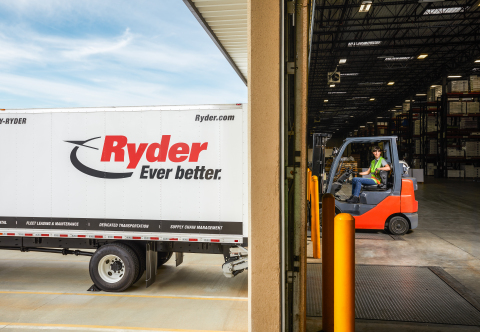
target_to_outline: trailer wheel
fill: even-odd
[[[132,248],[122,243],[114,243],[101,246],[92,257],[90,261],[89,268],[90,275],[92,280],[96,286],[104,291],[111,292],[120,292],[125,290],[133,284],[139,273],[139,264],[137,256]]]
[[[158,252],[157,255],[157,268],[164,264],[172,257],[173,253],[174,252]]]
[[[139,269],[138,274],[133,283],[134,284],[141,279],[146,269],[146,248],[140,243],[138,243],[134,241],[128,241],[126,242],[122,241],[114,242],[116,243],[122,243],[128,246],[134,251],[137,256],[139,264]]]
[[[400,216],[393,216],[388,223],[388,229],[391,234],[396,235],[404,235],[409,229],[410,228],[408,220],[404,217]]]

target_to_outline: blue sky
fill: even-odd
[[[0,2],[0,105],[0,109],[99,106],[175,105],[190,104],[234,103],[247,101],[247,89],[243,83],[181,0],[137,1],[113,0],[16,0]]]

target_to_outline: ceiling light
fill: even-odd
[[[454,14],[460,12],[465,11],[470,7],[448,7],[446,8],[441,8],[427,9],[424,13],[423,15],[427,15],[444,14]]]
[[[388,82],[387,85],[393,85],[396,83],[392,81],[393,82]]]
[[[350,117],[354,117],[352,114]]]
[[[397,108],[401,108],[403,106],[394,106]]]
[[[361,5],[359,9],[359,12],[368,12],[371,7],[372,3],[371,1],[362,1]]]
[[[365,128],[365,126],[360,126],[360,128]]]
[[[347,60],[348,59],[340,59],[339,62],[339,64],[345,64]]]
[[[367,122],[367,124],[370,124],[374,122],[372,122]]]
[[[380,41],[367,41],[365,42],[350,42],[346,45],[349,47],[366,46],[375,46],[380,44],[382,42]]]
[[[384,60],[387,61],[407,61],[413,59],[413,57],[385,57]]]
[[[431,85],[431,88],[438,87],[441,85]]]
[[[328,92],[328,94],[345,94],[348,92]]]
[[[325,103],[329,101],[328,100],[324,100]]]
[[[411,101],[409,100],[405,100],[406,103],[409,103]]]
[[[385,83],[383,82],[360,82],[362,83],[358,83],[358,85],[382,85]]]
[[[416,94],[416,96],[426,96],[426,94]]]
[[[475,63],[480,63],[480,59],[476,60],[475,59]],[[479,5],[480,7],[480,4]]]
[[[336,86],[334,85],[336,84],[330,84],[329,87],[331,87],[331,88]]]
[[[358,73],[341,73],[340,76],[357,76],[360,74]]]
[[[429,56],[428,55],[428,54],[421,54],[416,58],[419,59],[424,59]]]
[[[460,78],[463,76],[459,75],[450,75],[446,77],[450,78]]]
[[[419,3],[424,3],[439,2],[443,2],[446,0],[418,0]]]
[[[371,98],[368,100],[373,101],[375,100],[375,98]]]

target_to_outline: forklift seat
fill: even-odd
[[[381,184],[377,185],[374,185],[362,186],[362,190],[365,191],[384,191],[388,188],[385,185]]]
[[[391,173],[391,170],[390,172],[384,171],[380,171],[380,173],[381,183],[377,185],[362,185],[362,190],[365,191],[384,191],[388,189],[387,186],[389,173]]]

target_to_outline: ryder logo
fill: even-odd
[[[100,161],[104,162],[123,162],[128,161],[127,169],[136,169],[143,155],[149,163],[170,161],[175,163],[186,162],[198,162],[199,156],[201,152],[207,150],[208,142],[202,143],[192,143],[191,145],[181,142],[170,145],[171,135],[162,135],[160,143],[128,143],[127,136],[115,135],[110,135],[105,138]],[[64,141],[66,142],[77,145],[72,151],[70,155],[70,159],[73,166],[78,170],[88,175],[99,178],[114,179],[118,179],[131,177],[134,172],[129,172],[117,173],[100,171],[87,166],[80,162],[77,156],[77,150],[82,147],[97,150],[99,149],[85,144],[101,137],[95,137],[84,141]],[[203,166],[185,170],[178,165],[175,179],[191,179],[189,175],[195,173],[194,179],[220,179],[218,173],[222,170],[208,170]],[[173,169],[150,169],[150,165],[142,166],[140,178],[145,179],[150,178],[167,179]]]
[[[84,144],[90,141],[100,138],[101,137],[96,137],[83,141],[64,141],[70,143],[77,145],[72,151],[70,155],[71,164],[80,171],[88,175],[99,178],[114,179],[118,179],[130,177],[132,176],[133,172],[117,173],[109,172],[105,172],[93,169],[83,164],[78,160],[77,153],[79,147],[83,147],[98,150],[98,148],[92,147]]]

